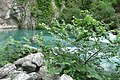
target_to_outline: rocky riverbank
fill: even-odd
[[[0,25],[0,29],[11,29],[18,28],[16,25]]]
[[[14,62],[14,65],[13,63],[9,63],[4,66],[1,68],[0,69],[0,80],[73,80],[71,77],[65,74],[64,74],[61,76],[56,76],[52,75],[54,76],[49,76],[47,73],[47,67],[44,62],[45,62],[43,58],[44,58],[44,55],[42,53],[38,52],[38,53],[31,54],[23,58],[21,58]]]

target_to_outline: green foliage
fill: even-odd
[[[31,12],[35,17],[36,18],[38,22],[43,22],[47,24],[49,24],[53,17],[54,16],[52,7],[51,2],[51,0],[46,0],[48,1],[44,0],[36,0],[36,2],[37,4],[33,6],[31,6],[32,11]]]
[[[100,2],[94,3],[92,4],[92,8],[91,9],[93,13],[95,18],[100,20],[105,19],[105,20],[109,20],[110,18],[111,17],[115,15],[115,10],[112,6],[112,3],[110,2],[104,1],[106,2],[102,1],[98,1]]]
[[[107,36],[107,32],[103,24],[100,22],[94,19],[89,15],[88,15],[83,18],[80,19],[74,18],[71,24],[66,24],[64,20],[62,24],[60,24],[56,19],[54,22],[51,27],[41,24],[42,27],[48,31],[55,37],[63,40],[72,45],[70,50],[67,46],[63,45],[65,44],[61,44],[58,42],[56,42],[57,47],[56,48],[52,48],[48,46],[44,46],[43,45],[42,50],[45,56],[48,67],[48,70],[53,74],[57,74],[61,75],[64,73],[65,73],[71,76],[76,80],[90,80],[88,79],[95,80],[108,80],[119,79],[119,74],[117,74],[119,68],[119,64],[112,62],[114,64],[116,64],[116,66],[115,70],[111,71],[105,71],[103,67],[99,64],[102,60],[106,60],[111,63],[108,59],[116,56],[120,56],[116,54],[120,51],[118,43],[119,41],[115,43],[113,43],[110,41],[112,43],[106,43],[100,42],[100,38],[103,37],[109,40],[109,37]],[[95,40],[91,40],[92,37]],[[72,49],[74,50],[71,51],[71,48]],[[118,41],[118,38],[117,39]]]
[[[64,19],[66,22],[70,22],[73,18],[72,17],[74,16],[78,18],[82,17],[81,16],[81,12],[79,11],[84,10],[89,10],[92,14],[94,18],[100,21],[103,21],[105,23],[111,23],[112,21],[112,26],[109,27],[112,27],[108,29],[112,29],[117,28],[119,23],[115,15],[115,7],[113,6],[117,5],[118,2],[119,4],[119,0],[54,0],[56,5],[58,9],[59,14],[60,14],[58,18],[58,20]],[[30,8],[32,16],[36,19],[36,27],[39,29],[38,25],[40,24],[37,24],[42,22],[47,24],[50,25],[54,17],[54,13],[52,5],[51,0],[35,0],[35,3],[31,4],[30,3]],[[25,0],[18,0],[19,3],[23,3],[27,1]],[[62,6],[64,5],[64,7],[62,10]]]
[[[34,52],[34,50],[26,47],[23,47],[24,43],[25,42],[15,41],[11,36],[8,41],[8,43],[6,43],[5,47],[2,48],[0,54],[0,67],[6,64],[7,63],[12,63],[18,59],[23,57],[29,54]],[[26,44],[28,43],[27,41]]]
[[[27,1],[25,0],[16,0],[19,5],[21,5],[25,3]]]

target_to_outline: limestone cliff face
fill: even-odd
[[[20,1],[18,0],[0,0],[0,29],[2,25],[2,28],[8,28],[6,27],[11,28],[14,26],[14,27],[25,28],[35,28],[37,21],[36,23],[35,18],[31,13],[30,7],[32,7],[31,5],[33,5],[33,7],[35,6],[37,2],[35,1],[37,0],[27,0],[22,3],[23,4],[18,4],[20,3],[16,1]],[[55,0],[51,0],[52,9],[54,14],[53,15],[51,23],[52,23],[53,20],[59,17],[59,16],[65,7],[64,3],[65,4],[64,0],[62,3],[62,6],[61,7],[57,7]],[[44,12],[43,10],[42,14],[45,15],[43,14]]]
[[[10,17],[10,13],[13,6],[13,4],[14,0],[0,0],[0,25],[16,25],[16,24]]]
[[[16,26],[20,28],[33,28],[35,26],[35,22],[30,13],[29,7],[29,3],[30,4],[35,0],[29,0],[22,5],[18,5],[17,1],[15,0],[0,0],[0,27],[2,24],[3,29],[4,27],[8,28],[5,26],[9,26],[10,28],[10,24],[12,26]]]

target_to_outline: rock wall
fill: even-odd
[[[31,28],[35,27],[35,21],[33,17],[31,16],[29,8],[29,5],[35,1],[33,0],[28,0],[24,3],[22,4],[24,5],[18,5],[18,4],[17,0],[0,0],[0,28],[10,28],[14,27],[25,28]]]
[[[14,0],[0,0],[0,25],[18,25],[10,18],[11,8],[12,10]]]

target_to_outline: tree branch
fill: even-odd
[[[99,50],[96,52],[86,60],[84,64],[88,64],[86,63],[99,52],[102,50]]]

